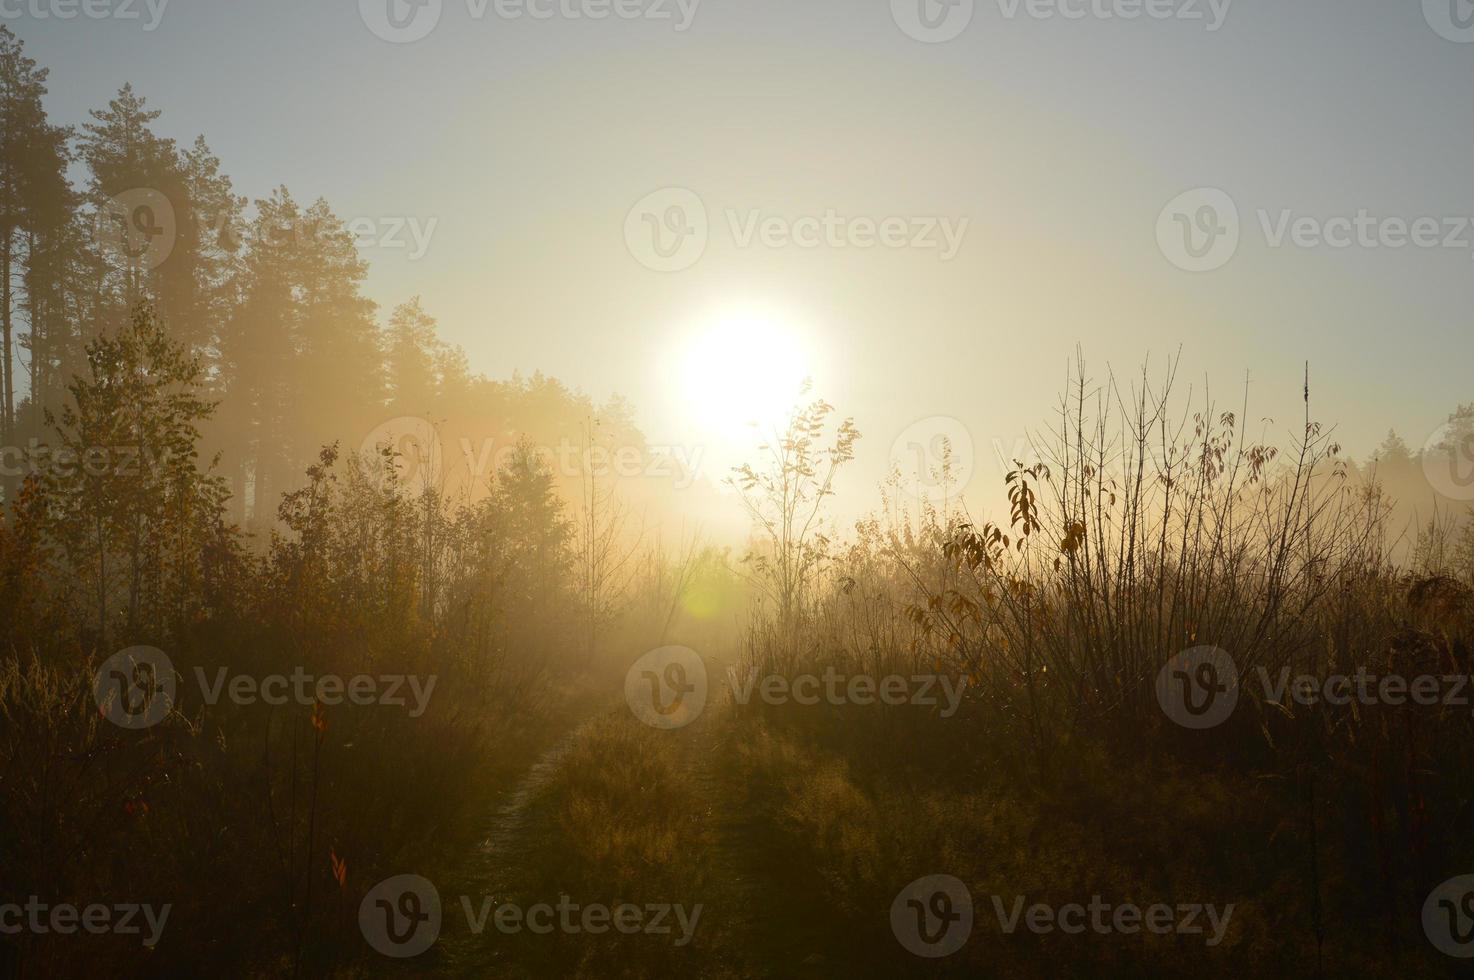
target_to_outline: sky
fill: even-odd
[[[737,413],[711,399],[779,398],[795,376],[812,375],[817,390],[864,433],[851,481],[873,486],[913,433],[957,426],[974,447],[974,481],[998,481],[997,451],[1047,423],[1078,345],[1097,378],[1180,357],[1179,383],[1238,410],[1249,382],[1249,417],[1284,435],[1298,428],[1302,375],[1309,360],[1316,417],[1337,425],[1348,450],[1366,455],[1392,427],[1418,447],[1457,404],[1474,400],[1474,83],[1474,5],[1468,0],[1214,0],[804,0],[457,0],[286,1],[89,0],[96,15],[59,19],[69,0],[2,0],[0,17],[51,72],[48,108],[56,122],[80,123],[128,80],[163,114],[157,130],[185,142],[203,132],[241,193],[257,199],[284,183],[299,201],[325,196],[340,216],[373,222],[368,292],[385,310],[416,294],[477,371],[499,378],[541,369],[596,397],[626,394],[653,443],[712,442],[719,465],[738,455]],[[746,338],[767,339],[770,358],[745,348]]]

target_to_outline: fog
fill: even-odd
[[[1216,3],[811,3],[367,0],[340,9],[32,0],[0,7],[0,976],[1242,976],[1445,976],[1474,952],[1470,741],[1474,637],[1474,407],[1466,112],[1474,38],[1463,0],[1399,9],[1314,2],[1280,10]]]

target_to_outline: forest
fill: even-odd
[[[0,25],[0,975],[17,977],[748,976],[1449,976],[1474,949],[1474,691],[1474,523],[1468,493],[1474,405],[1453,405],[1436,441],[1350,453],[1317,407],[1313,364],[1295,398],[1304,416],[1267,431],[1250,408],[1187,392],[1175,358],[1123,374],[1074,352],[1055,412],[995,487],[997,515],[964,504],[952,442],[927,445],[919,471],[894,468],[859,521],[836,516],[836,483],[871,433],[807,385],[735,469],[711,473],[698,449],[650,445],[632,396],[597,400],[545,373],[479,374],[417,295],[386,311],[366,297],[362,233],[325,201],[299,202],[285,186],[247,202],[202,136],[183,142],[130,84],[75,126],[47,117],[48,72]],[[687,515],[725,507],[749,529],[727,541]]]

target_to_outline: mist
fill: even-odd
[[[1451,976],[1474,951],[1474,710],[1474,348],[1466,93],[1474,41],[1464,0],[1395,9],[1320,0],[1278,10],[1224,2],[822,2],[377,0],[300,10],[223,3],[0,3],[0,976],[484,977]]]

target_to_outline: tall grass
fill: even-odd
[[[1281,973],[1360,967],[1375,975],[1401,955],[1429,966],[1418,914],[1429,889],[1474,861],[1464,828],[1474,811],[1474,768],[1465,749],[1474,733],[1468,705],[1306,704],[1267,696],[1259,679],[1337,674],[1470,675],[1474,606],[1469,587],[1430,564],[1400,566],[1392,562],[1391,503],[1375,484],[1359,480],[1328,427],[1313,418],[1307,379],[1304,414],[1283,442],[1245,432],[1246,407],[1226,412],[1206,398],[1192,405],[1174,395],[1174,372],[1091,382],[1082,363],[1073,373],[1055,421],[1007,475],[1008,517],[990,521],[932,506],[913,519],[887,507],[825,564],[824,585],[787,632],[760,618],[748,631],[748,663],[762,671],[943,672],[969,678],[966,709],[950,720],[920,709],[748,704],[733,715],[749,742],[781,733],[825,761],[804,778],[761,767],[749,777],[783,788],[770,816],[772,833],[815,849],[819,866],[843,870],[831,896],[869,894],[879,916],[887,892],[926,872],[952,871],[979,886],[1041,891],[1067,901],[1110,888],[1142,894],[1191,890],[1246,906],[1238,952]],[[1217,646],[1232,656],[1242,680],[1238,708],[1222,726],[1197,732],[1175,725],[1156,700],[1157,675],[1171,657],[1198,646]],[[1156,954],[1097,950],[1083,957],[1048,942],[1061,963],[1153,965]],[[982,798],[1003,798],[1017,819],[980,838],[968,827]],[[1225,977],[1243,966],[1220,957],[1193,968]],[[1028,976],[1026,941],[1015,940],[1007,962]],[[1096,859],[1056,849],[1061,840],[1092,849]],[[995,873],[999,860],[1016,867],[1011,887]],[[1075,870],[1040,875],[1054,861]],[[1295,953],[1274,961],[1277,940]]]

